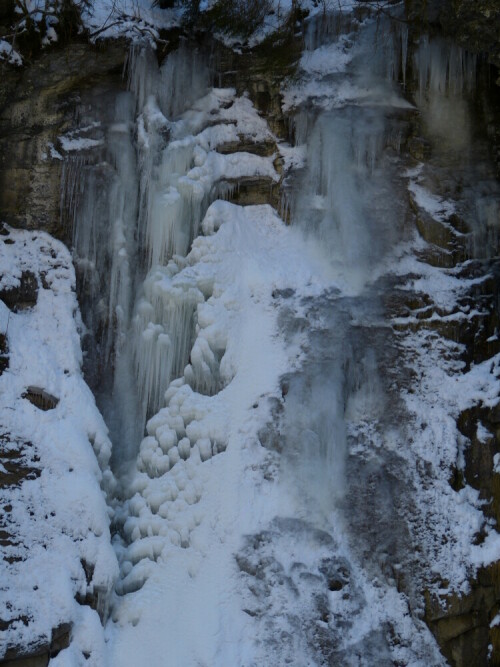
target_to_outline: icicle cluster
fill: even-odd
[[[246,97],[237,98],[233,89],[208,89],[209,73],[205,60],[195,51],[182,45],[159,68],[152,50],[135,45],[131,48],[128,64],[130,92],[119,95],[113,119],[107,130],[106,153],[85,162],[67,163],[64,207],[74,227],[74,253],[89,305],[86,322],[90,330],[97,332],[99,361],[112,377],[112,399],[106,398],[103,410],[115,438],[128,457],[140,438],[145,419],[164,405],[164,394],[171,381],[186,374],[186,379],[196,391],[208,394],[219,391],[222,381],[219,367],[225,349],[222,342],[212,349],[198,322],[202,305],[210,296],[210,286],[177,276],[199,232],[202,220],[212,200],[231,196],[238,178],[263,178],[275,183],[279,178],[271,158],[248,153],[217,153],[218,146],[237,143],[242,135],[255,142],[268,140],[271,134]]]

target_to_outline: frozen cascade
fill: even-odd
[[[84,162],[80,164],[80,158],[76,158],[77,165],[67,165],[68,181],[77,185],[63,186],[63,192],[69,190],[69,201],[63,200],[63,206],[79,224],[73,224],[73,241],[75,262],[81,274],[84,292],[92,304],[98,304],[98,308],[88,308],[88,314],[94,317],[97,311],[97,319],[87,323],[92,331],[100,331],[103,361],[107,364],[116,339],[122,344],[130,314],[132,289],[130,267],[135,261],[134,227],[137,209],[136,160],[131,136],[133,119],[132,98],[127,92],[118,96],[113,120],[108,130],[106,159],[93,164]],[[110,271],[110,281],[104,278],[103,271]],[[75,187],[79,189],[80,195],[73,193]],[[102,290],[103,285],[107,286],[103,295]]]
[[[472,152],[467,95],[474,85],[476,63],[469,55],[447,44],[424,38],[414,50],[405,25],[356,19],[351,13],[335,13],[308,21],[298,74],[284,89],[284,107],[290,114],[295,146],[279,143],[246,95],[237,96],[234,89],[212,88],[206,58],[185,42],[159,66],[151,50],[134,46],[128,59],[129,91],[120,96],[106,132],[106,148],[67,166],[66,205],[74,220],[74,253],[89,308],[83,309],[86,325],[96,335],[98,363],[105,368],[100,403],[113,436],[115,469],[124,463],[115,518],[115,543],[121,570],[107,630],[110,665],[186,665],[349,665],[435,667],[445,664],[422,617],[420,591],[451,572],[452,586],[464,587],[473,562],[484,552],[467,553],[481,515],[471,492],[457,509],[447,474],[457,460],[458,433],[450,416],[460,402],[420,413],[419,406],[436,400],[436,386],[450,381],[447,370],[461,368],[455,348],[443,346],[445,363],[433,331],[418,332],[413,305],[435,279],[441,291],[421,300],[436,300],[445,316],[461,316],[455,267],[449,265],[451,252],[426,265],[432,243],[417,238],[408,223],[414,209],[453,235],[454,216],[463,216],[473,233],[452,236],[467,249],[458,257],[480,256],[497,231],[496,190],[485,166],[479,199],[472,172],[463,171],[464,195],[438,187],[448,154],[446,124],[462,116],[461,146]],[[261,178],[277,184],[276,153],[298,165],[285,196],[292,225],[286,226],[269,205],[241,207],[225,200],[241,178]],[[412,162],[402,154],[417,107],[436,146],[432,166]],[[238,142],[275,144],[276,154],[267,157],[233,148]],[[449,391],[465,395],[480,382],[474,378]],[[423,395],[405,391],[419,371]],[[417,491],[424,471],[433,481]],[[414,104],[401,90],[416,90]],[[411,572],[412,582],[405,582],[399,572]]]
[[[463,49],[441,38],[430,39],[425,35],[421,40],[414,56],[414,63],[418,76],[419,87],[418,91],[420,104],[422,103],[427,92],[434,94],[438,93],[442,95],[448,93],[453,97],[460,97],[465,93],[469,93],[475,90],[477,66],[477,56],[467,52]]]
[[[210,297],[210,282],[191,283],[174,278],[200,231],[200,224],[211,201],[232,191],[226,178],[260,176],[279,180],[271,159],[248,153],[224,155],[216,152],[217,146],[247,134],[253,142],[265,139],[270,133],[246,97],[236,98],[233,89],[208,89],[209,72],[205,62],[197,52],[182,44],[159,68],[151,49],[132,46],[128,64],[130,92],[118,97],[114,115],[107,128],[105,151],[93,152],[80,163],[69,162],[65,167],[66,178],[62,206],[73,224],[75,261],[80,270],[81,288],[85,296],[84,319],[96,342],[89,347],[89,358],[105,382],[99,394],[101,406],[113,436],[115,463],[132,458],[141,437],[146,419],[164,405],[164,394],[171,380],[182,375],[186,366],[190,383],[208,393],[218,390],[222,377],[218,367],[225,349],[199,341],[189,364],[197,323],[197,306]]]
[[[135,235],[138,201],[136,152],[133,144],[134,114],[134,101],[131,93],[122,93],[117,96],[115,107],[106,130],[106,153],[100,149],[97,155],[91,154],[76,168],[69,163],[67,183],[62,192],[70,192],[70,201],[63,201],[63,208],[70,214],[73,231],[73,251],[84,297],[82,307],[85,324],[96,340],[87,348],[91,363],[105,379],[103,387],[95,389],[104,415],[115,441],[128,443],[139,438],[137,402],[130,361],[128,333],[136,283],[135,269],[138,261],[138,250]],[[115,367],[114,378],[103,369]]]
[[[385,215],[376,216],[373,205],[384,193],[387,198],[387,173],[380,163],[386,143],[383,118],[380,113],[348,109],[323,114],[315,122],[309,121],[313,128],[307,138],[308,170],[292,215],[297,224],[303,226],[307,220],[306,235],[318,239],[325,247],[337,272],[355,291],[360,288],[372,273],[384,250],[392,247],[396,231],[391,200],[385,202]]]
[[[204,302],[204,296],[199,289],[191,284],[174,284],[167,272],[158,267],[149,273],[144,283],[144,293],[137,303],[133,325],[136,338],[139,342],[136,349],[136,367],[139,385],[143,388],[143,407],[145,416],[148,406],[158,409],[162,404],[164,395],[171,378],[181,376],[188,361],[194,338],[195,313],[198,304]]]
[[[377,279],[387,271],[388,262],[394,261],[394,249],[409,239],[404,224],[404,182],[400,177],[399,155],[405,120],[414,111],[398,92],[394,82],[406,78],[407,31],[383,23],[379,32],[371,26],[355,37],[356,24],[344,17],[331,17],[327,24],[322,20],[311,20],[305,35],[306,52],[301,61],[305,76],[328,80],[328,88],[315,85],[322,94],[312,106],[310,98],[297,108],[293,88],[287,91],[295,106],[293,125],[296,144],[305,148],[306,166],[299,175],[297,187],[287,195],[293,227],[301,230],[306,244],[323,258],[335,288],[314,301],[308,316],[314,323],[314,344],[301,373],[291,376],[285,402],[284,428],[287,445],[286,474],[293,478],[309,518],[323,526],[340,521],[338,510],[346,503],[348,466],[347,456],[353,441],[367,436],[358,432],[368,420],[377,420],[386,402],[385,389],[379,368],[383,354],[377,345],[382,307]],[[331,74],[329,62],[322,67],[318,54],[333,53],[344,64],[340,73]],[[309,88],[299,80],[297,87]]]

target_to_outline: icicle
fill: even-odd
[[[144,281],[144,296],[138,303],[134,319],[135,361],[137,371],[139,390],[145,415],[162,407],[163,396],[171,380],[180,376],[188,362],[194,335],[196,306],[204,300],[202,293],[194,286],[188,284],[176,285],[171,278],[169,269],[156,268]]]
[[[234,156],[219,155],[213,151],[220,142],[237,139],[236,123],[224,124],[223,130],[203,132],[225,101],[233,96],[208,96],[196,108],[196,101],[208,91],[209,73],[204,58],[182,44],[159,69],[155,54],[147,47],[136,45],[131,48],[128,61],[128,92],[118,97],[114,117],[109,125],[106,149],[99,165],[68,166],[65,173],[65,206],[75,218],[74,252],[88,305],[85,322],[95,335],[94,356],[108,383],[113,385],[112,397],[103,396],[105,416],[123,455],[132,455],[131,442],[140,435],[147,415],[162,405],[164,393],[171,379],[181,377],[186,366],[190,366],[194,385],[206,393],[219,387],[219,351],[200,347],[195,350],[192,365],[189,358],[194,338],[197,306],[205,298],[197,285],[176,283],[175,276],[190,250],[208,206],[214,198],[228,195],[236,186],[224,180],[225,169],[241,166]],[[242,170],[274,176],[275,172],[269,159],[246,155]],[[140,414],[131,407],[126,391],[141,405]]]
[[[192,106],[195,100],[203,96],[209,88],[209,72],[205,60],[195,51],[187,49],[183,43],[178,50],[170,54],[161,69],[160,75],[161,81],[158,89],[160,106],[164,114],[171,119],[177,118],[185,111]]]
[[[423,103],[426,93],[459,97],[474,90],[476,77],[477,61],[476,57],[469,54],[460,47],[440,39],[430,40],[428,36],[424,36],[421,40],[414,58],[414,66],[418,74],[419,104]]]
[[[404,23],[401,28],[401,67],[403,83],[404,88],[406,88],[406,73],[407,67],[408,45],[408,26]]]
[[[191,352],[190,359],[190,364],[184,369],[184,377],[194,391],[208,395],[212,395],[216,393],[221,389],[220,366],[220,361],[211,348],[209,342],[202,336],[198,336]]]
[[[305,47],[308,51],[314,51],[322,46],[336,41],[340,35],[344,35],[350,32],[356,28],[357,23],[350,12],[334,11],[330,11],[315,16],[307,22],[304,39]]]
[[[128,61],[128,88],[134,95],[136,102],[136,109],[139,113],[144,107],[149,97],[155,94],[159,87],[160,75],[155,55],[151,48],[145,46],[140,44],[132,44],[129,52]]]
[[[84,156],[78,155],[76,156],[70,156],[63,162],[61,180],[61,190],[60,209],[61,219],[67,230],[74,236],[75,231],[74,229],[77,213],[77,208],[80,203],[80,199],[82,192],[82,185],[81,181],[84,168],[88,161]]]

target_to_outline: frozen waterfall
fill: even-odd
[[[453,499],[448,474],[460,456],[455,416],[481,381],[452,374],[464,371],[458,334],[462,322],[479,314],[464,305],[465,290],[483,281],[484,264],[498,244],[498,191],[482,136],[473,136],[470,94],[476,84],[478,62],[458,47],[426,36],[411,42],[406,24],[341,12],[314,15],[305,24],[302,55],[295,74],[283,83],[281,92],[291,136],[276,137],[246,91],[214,86],[234,74],[218,70],[212,51],[185,40],[160,63],[148,46],[134,45],[128,59],[128,90],[119,94],[105,121],[82,112],[82,122],[98,143],[65,163],[62,205],[73,231],[73,246],[87,340],[87,364],[96,376],[95,391],[112,438],[118,483],[114,509],[114,543],[121,567],[106,631],[111,665],[194,666],[363,664],[375,667],[393,664],[436,666],[446,664],[423,618],[420,590],[438,590],[445,578],[453,590],[465,589],[469,571],[482,554],[469,552],[481,513],[472,495],[460,505]],[[272,189],[280,187],[287,225],[270,204]],[[238,205],[242,183],[258,199]],[[477,275],[465,271],[477,260]]]

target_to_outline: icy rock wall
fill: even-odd
[[[446,0],[434,0],[430,2],[422,2],[422,0],[406,0],[405,4],[409,18],[413,21],[424,25],[431,24],[434,30],[444,34],[472,53],[484,53],[490,62],[498,68],[500,64],[500,50],[496,33],[500,12],[498,5],[495,0],[486,0],[479,4],[471,0],[457,0],[453,2]]]
[[[299,73],[285,91],[285,104],[294,114],[295,137],[307,157],[306,168],[287,193],[293,224],[302,226],[311,243],[317,234],[333,261],[339,295],[331,294],[328,304],[317,301],[309,319],[318,352],[344,359],[341,373],[333,361],[327,370],[343,383],[347,439],[346,488],[352,511],[344,507],[344,536],[352,534],[355,554],[361,548],[367,572],[398,581],[423,616],[421,589],[427,586],[443,603],[429,604],[427,619],[451,664],[467,664],[471,654],[458,630],[459,622],[469,629],[484,665],[489,651],[485,637],[495,607],[490,607],[476,631],[466,620],[465,609],[478,608],[479,585],[459,605],[451,595],[455,618],[443,616],[445,594],[436,590],[428,572],[436,570],[436,559],[448,560],[444,570],[460,589],[477,562],[472,544],[479,509],[472,488],[468,510],[468,539],[461,533],[462,521],[452,500],[444,516],[433,511],[433,493],[426,500],[419,494],[432,476],[443,498],[449,498],[449,478],[441,477],[440,466],[451,469],[460,458],[463,443],[455,422],[461,409],[447,389],[439,390],[424,370],[426,387],[434,386],[453,421],[436,427],[442,436],[418,438],[400,426],[433,414],[423,395],[413,401],[414,383],[408,388],[407,366],[417,369],[402,350],[413,345],[415,350],[433,345],[454,348],[454,371],[441,362],[442,378],[458,373],[457,383],[472,381],[463,360],[496,357],[496,291],[480,300],[484,307],[469,308],[467,273],[470,269],[486,288],[491,257],[497,255],[498,193],[484,129],[474,111],[473,95],[479,74],[476,58],[443,39],[422,37],[414,46],[405,28],[381,21],[373,31],[368,23],[347,35],[313,25],[304,42],[309,46],[301,58]],[[290,378],[283,423],[304,429],[295,393],[305,397],[312,387],[327,383],[326,363],[314,365],[311,345],[310,367],[304,366],[305,377]],[[433,459],[421,480],[410,496],[419,504],[417,513],[407,506],[398,479],[405,479],[406,457],[415,455],[416,468]],[[409,339],[392,338],[391,328],[400,333],[399,318],[392,320],[390,314],[407,289],[417,292],[417,303],[408,298],[404,329]],[[462,544],[464,557],[449,559],[437,544],[444,532],[455,545]],[[424,520],[427,534],[419,548],[420,557],[409,563],[410,543]],[[302,450],[295,437],[295,463],[315,439],[307,431]],[[458,278],[462,287],[455,293],[451,283],[439,296],[439,283]],[[410,256],[414,253],[416,274],[429,277],[412,285]],[[312,509],[324,494],[309,486]],[[489,518],[483,517],[485,534],[494,542],[498,535],[487,527]],[[266,441],[285,448],[282,436],[266,436]],[[310,431],[319,432],[312,407]],[[344,331],[344,343],[336,348],[338,330]],[[372,454],[358,456],[371,441]],[[428,653],[424,659],[433,664],[440,659]],[[474,389],[463,400],[476,402]],[[307,489],[304,479],[312,479],[305,469],[301,489]],[[412,241],[414,219],[419,236]],[[393,450],[390,444],[394,436],[400,444]],[[405,100],[397,83],[408,91]],[[377,432],[385,443],[379,450]],[[402,280],[402,292],[392,284]],[[289,394],[292,399],[289,413],[286,405]],[[411,209],[406,208],[409,189]],[[446,451],[437,447],[447,441]]]
[[[89,93],[94,90],[97,80],[102,91],[119,90],[120,82],[115,69],[121,69],[125,55],[123,45],[117,42],[109,44],[105,50],[80,42],[48,52],[43,52],[25,68],[15,68],[2,61],[0,92],[1,119],[0,140],[1,151],[5,158],[0,166],[0,206],[4,220],[15,226],[41,229],[67,242],[67,231],[60,217],[60,193],[62,162],[56,155],[63,153],[58,138],[74,126],[73,114],[80,100],[89,99]]]

